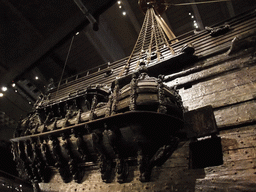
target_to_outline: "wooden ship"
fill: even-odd
[[[105,68],[93,73],[87,73],[67,79],[59,86],[51,89],[48,94],[39,98],[34,107],[34,111],[21,121],[12,140],[12,150],[19,174],[34,184],[35,191],[175,191],[256,191],[256,130],[255,119],[256,113],[255,96],[256,92],[255,83],[256,11],[252,10],[194,34],[176,38],[160,16],[169,5],[163,1],[140,1],[140,5],[146,16],[137,41],[130,56],[107,65]]]

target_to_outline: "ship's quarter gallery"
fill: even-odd
[[[96,0],[28,1],[2,0],[0,4],[0,104],[0,192],[7,192],[125,192],[209,192],[215,191],[226,192],[256,192],[256,18],[256,0],[250,0]]]

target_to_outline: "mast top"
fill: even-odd
[[[166,11],[168,7],[166,3],[166,0],[139,0],[138,3],[140,8],[145,15],[147,11],[150,8],[154,8],[154,9],[156,13],[161,15]]]

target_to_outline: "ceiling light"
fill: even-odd
[[[191,17],[192,18],[194,18],[193,14]]]
[[[12,87],[15,87],[17,85],[14,83],[13,82]]]
[[[5,91],[3,92],[7,91],[7,87],[3,86],[2,89],[2,91]]]
[[[34,78],[37,80],[40,78],[37,76]]]
[[[16,94],[18,91],[16,88],[15,90]]]
[[[121,9],[122,7],[120,4],[119,8]]]
[[[188,14],[191,15],[191,13]]]
[[[194,20],[194,23],[196,23],[196,20]]]
[[[125,17],[126,13],[124,10],[122,13]]]
[[[121,2],[121,1],[117,1],[117,2],[120,6]]]
[[[0,97],[3,97],[5,95],[2,93],[0,93]]]
[[[79,32],[77,32],[76,35],[79,35]]]

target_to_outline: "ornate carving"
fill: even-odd
[[[167,111],[165,99],[165,96],[163,88],[164,87],[163,85],[163,81],[164,77],[163,75],[159,75],[158,78],[158,88],[157,86],[158,92],[158,98],[159,104],[157,112],[162,113],[166,113]]]
[[[112,98],[113,102],[112,101],[111,115],[112,115],[116,114],[117,110],[117,106],[119,94],[119,83],[117,79],[115,82],[115,85],[112,96],[113,100]]]
[[[101,174],[101,175],[103,182],[109,183],[111,178],[112,168],[112,161],[107,155],[102,147],[102,143],[103,137],[102,133],[92,133],[92,141],[94,149],[98,152],[98,156],[99,166]]]
[[[78,163],[79,161],[77,157],[73,154],[71,145],[70,136],[65,134],[63,134],[62,138],[63,142],[62,147],[64,148],[69,159],[68,163],[70,172],[71,175],[72,173],[74,180],[78,183],[80,183],[82,180],[84,173],[84,169],[80,167],[78,169]]]
[[[154,166],[159,165],[165,161],[167,156],[171,154],[175,147],[167,141],[169,139],[168,134],[176,134],[174,133],[182,127],[170,127],[167,122],[172,122],[171,114],[176,117],[175,121],[182,121],[182,101],[177,91],[173,88],[169,88],[163,84],[163,80],[164,76],[155,77],[151,77],[145,72],[147,68],[142,61],[139,71],[133,74],[129,84],[125,84],[130,76],[125,79],[119,79],[114,82],[114,86],[112,94],[108,96],[109,90],[102,85],[88,86],[78,97],[79,92],[70,95],[69,99],[55,105],[46,106],[45,108],[38,108],[20,123],[16,136],[26,136],[24,141],[14,141],[13,147],[14,147],[15,160],[22,166],[29,176],[29,179],[34,182],[47,182],[47,173],[50,165],[57,168],[64,182],[70,182],[73,178],[77,183],[81,182],[85,172],[84,164],[91,162],[98,164],[103,182],[111,182],[113,178],[112,175],[114,164],[117,180],[118,182],[122,183],[126,181],[129,173],[128,162],[137,157],[140,173],[140,181],[145,182],[150,180],[151,172]],[[160,132],[156,131],[160,128],[154,117],[162,121],[160,123],[166,122],[167,126]]]
[[[120,158],[119,155],[117,155],[116,160],[116,170],[117,178],[117,182],[122,183],[124,183],[126,180],[129,173],[129,170],[128,165],[125,159],[124,158]]]
[[[144,152],[142,148],[141,147],[138,151],[137,157],[137,161],[139,168],[140,174],[140,178],[139,178],[141,182],[146,182],[150,181],[150,179],[151,171],[152,171],[149,166],[149,161],[148,157]]]
[[[230,30],[230,25],[226,23],[224,25],[217,27],[212,28],[210,27],[205,27],[206,30],[210,32],[210,34],[212,37],[216,37],[220,35],[222,35],[226,33]]]
[[[96,118],[96,114],[94,112],[96,107],[98,103],[97,95],[94,95],[92,101],[91,109],[90,113],[89,120],[92,120]]]
[[[110,94],[108,102],[106,106],[105,115],[105,117],[109,117],[111,114],[112,105],[113,101],[113,96],[111,95]]]
[[[63,157],[61,153],[61,151],[60,144],[58,139],[51,136],[49,136],[49,139],[52,143],[49,144],[52,146],[52,154],[53,158],[55,161],[55,165],[57,168],[64,182],[68,183],[71,179],[71,176],[68,165],[66,161]]]
[[[130,83],[131,90],[130,97],[130,102],[129,109],[132,111],[136,110],[136,95],[137,81],[136,74],[133,74],[132,77],[132,79]]]

